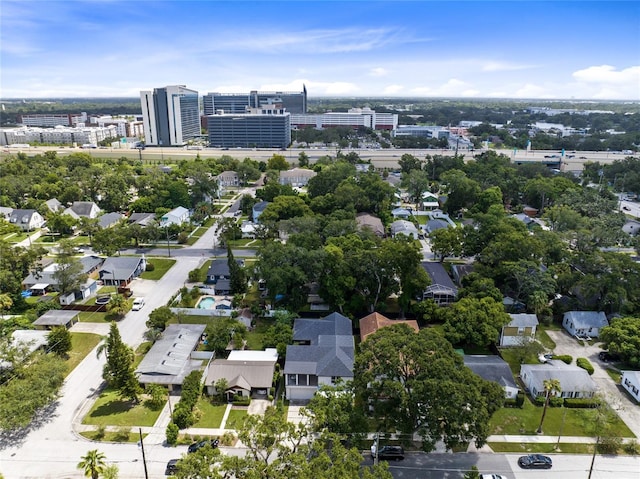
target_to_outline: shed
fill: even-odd
[[[37,319],[37,320],[32,324],[40,329],[51,329],[57,326],[64,326],[69,328],[78,321],[79,312],[72,310],[49,310]]]

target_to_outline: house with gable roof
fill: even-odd
[[[366,338],[381,328],[401,324],[405,324],[414,330],[416,333],[419,332],[419,327],[416,320],[392,320],[377,312],[374,312],[364,317],[359,321],[361,342],[365,341]]]
[[[604,312],[586,311],[567,311],[563,317],[562,326],[573,336],[596,338],[599,336],[599,332],[602,327],[609,326]]]
[[[73,202],[72,206],[64,210],[63,214],[68,214],[77,219],[81,217],[92,218],[96,218],[101,211],[97,204],[93,202],[85,201],[77,201]]]
[[[472,370],[475,374],[486,380],[494,382],[500,385],[505,392],[505,398],[512,399],[516,397],[519,390],[508,363],[498,356],[488,355],[464,355],[463,359],[465,366]]]
[[[333,384],[339,379],[349,380],[353,379],[353,370],[355,351],[351,320],[337,312],[320,319],[296,319],[294,323],[293,340],[295,344],[287,346],[286,360],[284,369],[286,396],[291,401],[309,401],[322,384]]]
[[[553,394],[563,398],[589,398],[593,397],[597,389],[596,384],[585,370],[575,365],[568,365],[559,360],[551,360],[544,364],[522,364],[520,374],[522,381],[532,398],[541,397],[546,395],[544,381],[553,380],[558,380],[561,388],[561,392]]]
[[[457,288],[440,262],[421,262],[421,265],[431,279],[431,284],[427,287],[423,293],[423,299],[433,299],[439,305],[447,305],[456,301],[458,292]]]
[[[508,324],[502,327],[500,339],[500,346],[519,346],[523,344],[523,341],[533,340],[535,338],[536,330],[539,323],[536,314],[519,313],[521,314],[510,314],[511,320]]]
[[[30,231],[34,229],[40,228],[45,224],[45,220],[35,209],[13,209],[10,214],[8,220],[10,224],[17,226],[23,231]]]
[[[160,222],[160,227],[165,227],[170,226],[174,224],[181,225],[189,222],[190,218],[190,214],[189,210],[184,207],[180,206],[168,212],[161,217]]]

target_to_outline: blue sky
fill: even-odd
[[[115,96],[138,96],[139,90],[181,83],[200,92],[242,92],[252,90],[299,90],[305,83],[310,96],[563,98],[640,100],[640,1],[505,2],[365,1],[316,1],[258,2],[111,0],[24,1],[0,0],[0,94],[1,98]]]

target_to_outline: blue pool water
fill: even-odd
[[[215,299],[216,298],[210,297],[204,297],[199,301],[198,305],[198,309],[214,309]]]

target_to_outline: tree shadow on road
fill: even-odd
[[[58,401],[53,401],[38,411],[29,425],[23,428],[0,431],[0,451],[12,447],[19,447],[24,444],[27,437],[31,432],[39,429],[44,425],[52,421],[57,415],[55,411],[59,403]]]

